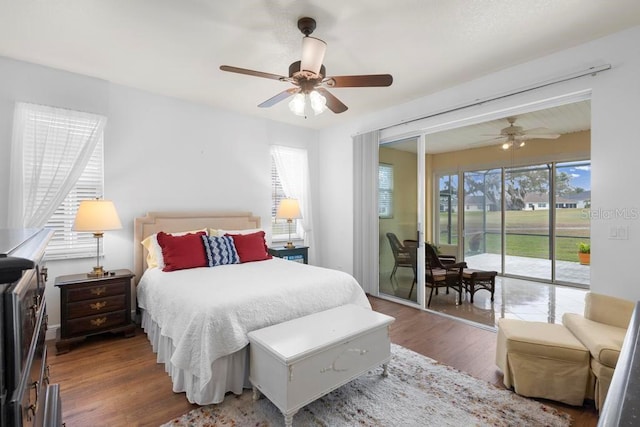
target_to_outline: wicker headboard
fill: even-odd
[[[208,228],[215,228],[233,230],[256,228],[260,228],[260,217],[253,216],[251,212],[148,212],[145,217],[134,218],[134,263],[135,283],[137,283],[146,268],[146,250],[140,242],[150,235],[160,231],[171,232],[176,232]]]

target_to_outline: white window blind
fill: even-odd
[[[72,230],[73,224],[81,200],[101,198],[103,194],[103,130],[106,118],[98,115],[51,107],[23,103],[20,107],[24,112],[18,126],[14,126],[14,132],[21,132],[22,144],[22,187],[25,212],[30,212],[35,209],[44,210],[43,206],[49,205],[53,211],[43,226],[55,230],[47,249],[47,259],[56,259],[90,257],[96,255],[96,240],[91,233],[78,233]],[[91,138],[95,143],[85,167],[77,172],[68,172],[77,167],[80,153]],[[71,188],[66,194],[56,195],[62,187],[62,177],[72,173],[79,174],[78,178],[73,177],[67,185]],[[50,205],[57,202],[64,197],[57,207]]]
[[[84,257],[95,257],[96,251],[96,240],[91,233],[73,231],[72,228],[79,205],[82,200],[102,198],[104,190],[103,169],[103,137],[101,137],[86,167],[75,185],[47,222],[46,227],[55,230],[54,235],[50,241],[47,250],[47,259],[79,258]],[[104,251],[101,246],[100,253]],[[99,244],[102,245],[102,238]]]
[[[380,218],[393,218],[393,166],[386,164],[379,164],[378,171],[378,214]]]

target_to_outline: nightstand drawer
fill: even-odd
[[[108,329],[114,326],[123,324],[126,319],[126,310],[121,311],[106,313],[99,315],[82,318],[78,319],[70,320],[67,323],[68,334],[73,335],[77,334],[98,332],[104,329]]]
[[[126,281],[120,280],[108,283],[103,282],[90,285],[76,287],[76,286],[67,290],[67,301],[69,302],[82,301],[92,299],[102,298],[117,295],[123,295],[127,294],[126,286],[130,286],[130,279],[124,280]]]
[[[72,319],[99,314],[107,312],[122,310],[126,309],[125,294],[115,296],[69,303],[67,306],[67,318]]]

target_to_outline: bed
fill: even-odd
[[[141,241],[161,231],[169,233],[196,230],[260,230],[260,219],[247,212],[229,213],[174,213],[152,212],[143,217],[135,219],[134,254],[134,266],[136,277],[136,291],[142,324],[159,362],[163,363],[172,380],[174,392],[185,392],[189,402],[201,405],[223,402],[226,392],[241,394],[244,388],[249,388],[248,373],[248,332],[295,318],[350,303],[371,308],[365,293],[353,277],[343,272],[298,263],[277,258],[239,264],[192,268],[166,272],[157,267],[147,268],[146,262],[148,254]]]

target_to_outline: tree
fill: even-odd
[[[525,208],[525,199],[527,194],[533,194],[549,195],[549,189],[551,165],[545,165],[545,167],[509,169],[505,170],[505,204],[506,210],[521,210]],[[490,208],[496,209],[500,208],[501,186],[501,170],[492,170],[465,174],[465,196],[484,196]],[[571,175],[565,172],[561,172],[556,175],[555,185],[557,195],[564,195],[575,191],[571,184]]]

